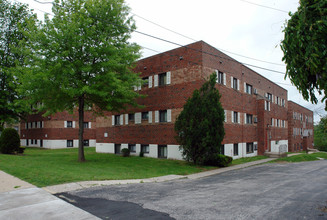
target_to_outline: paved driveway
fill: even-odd
[[[145,183],[125,185],[119,185],[99,187],[59,194],[58,196],[87,211],[103,219],[168,219],[172,218],[179,219],[303,219],[327,219],[327,160],[311,162],[286,164],[267,164],[243,169],[195,180],[186,179],[161,183]]]

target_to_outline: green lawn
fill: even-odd
[[[300,162],[311,161],[320,160],[316,157],[327,159],[327,153],[323,152],[317,152],[319,153],[306,154],[306,153],[293,156],[282,158],[277,159],[270,162],[283,162],[281,161],[288,162]]]
[[[233,160],[232,163],[232,165],[236,165],[245,163],[254,161],[269,158],[266,156],[256,156],[252,157],[247,157]]]
[[[134,179],[155,177],[172,174],[185,175],[199,172],[207,170],[214,169],[214,167],[205,167],[195,166],[184,161],[160,159],[142,157],[123,157],[111,154],[104,154],[96,153],[94,148],[86,148],[85,153],[87,162],[83,163],[77,162],[77,149],[58,149],[54,150],[34,148],[27,148],[23,156],[13,155],[8,155],[0,154],[0,169],[19,178],[39,187],[71,182],[90,180],[104,180],[127,179]]]

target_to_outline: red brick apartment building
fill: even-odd
[[[288,150],[291,152],[306,150],[308,148],[313,148],[313,127],[314,129],[313,120],[313,112],[295,103],[296,102],[289,101],[288,115],[289,127],[288,131],[289,133],[289,141]]]
[[[174,124],[186,101],[192,94],[195,89],[199,89],[212,73],[217,73],[217,87],[220,92],[222,105],[225,110],[225,137],[222,144],[223,153],[235,158],[255,156],[270,152],[293,151],[289,144],[294,136],[289,136],[289,115],[290,107],[287,98],[287,91],[281,87],[204,42],[202,41],[169,51],[138,61],[135,72],[141,72],[142,79],[147,80],[147,84],[134,89],[147,96],[136,101],[145,108],[131,108],[125,111],[117,113],[108,112],[104,117],[96,117],[96,124],[90,117],[89,121],[92,126],[83,138],[95,141],[89,146],[96,146],[96,151],[104,153],[119,153],[122,148],[129,148],[134,156],[142,152],[146,156],[160,158],[182,159],[178,144],[175,139]],[[68,147],[73,139],[73,147],[77,146],[77,129],[73,127],[77,117],[64,113],[59,113],[49,118],[43,118],[39,115],[30,117],[27,122],[22,124],[22,145],[29,139],[28,146],[39,146],[38,140],[43,140],[43,147],[57,148]],[[303,114],[304,110],[311,112],[306,114],[312,118],[312,112],[300,107],[296,111]],[[37,123],[42,123],[40,129]]]
[[[43,117],[41,113],[32,115],[29,116],[26,121],[22,121],[20,125],[21,129],[20,138],[21,136],[21,145],[26,146],[40,147],[49,148],[55,149],[55,148],[78,147],[78,113],[70,114],[67,112],[60,112],[47,117]],[[91,112],[85,112],[84,121],[84,146],[95,146],[96,141],[96,137],[95,133],[96,131],[95,118]]]

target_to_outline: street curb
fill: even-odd
[[[118,180],[91,181],[86,181],[70,183],[43,187],[43,189],[53,194],[72,191],[77,190],[100,186],[117,185],[129,184],[146,183],[163,182],[182,179],[188,179],[193,180],[210,176],[215,175],[226,172],[240,169],[261,164],[277,159],[278,158],[269,158],[246,163],[212,170],[184,176],[182,175],[170,175],[158,177],[143,179]]]

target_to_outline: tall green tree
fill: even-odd
[[[46,111],[45,115],[65,110],[72,112],[77,109],[79,117],[79,147],[78,160],[81,162],[85,161],[83,142],[83,132],[84,112],[86,108],[92,107],[93,111],[97,113],[104,111],[117,111],[129,105],[135,105],[135,98],[139,97],[138,93],[134,92],[133,86],[141,83],[140,76],[132,71],[132,67],[139,55],[139,46],[129,42],[132,32],[135,28],[134,21],[129,15],[129,9],[123,0],[55,0],[52,11],[55,16],[51,19],[45,16],[45,23],[40,25],[40,29],[28,34],[33,39],[30,50],[32,54],[30,68],[24,70],[21,91],[28,96],[30,104],[40,102],[42,107],[38,111]]]
[[[200,90],[195,90],[191,98],[189,98],[184,106],[183,110],[178,117],[175,124],[175,130],[177,134],[176,138],[180,145],[180,147],[183,156],[186,160],[195,164],[205,164],[206,161],[215,160],[217,154],[221,153],[221,143],[223,140],[225,134],[224,127],[224,110],[221,105],[220,100],[221,95],[219,93],[218,89],[215,88],[216,82],[216,75],[214,72],[208,81],[204,83]]]
[[[301,93],[304,99],[316,104],[318,101],[314,91],[318,91],[320,95],[323,94],[323,98],[322,101],[326,100],[327,80],[327,0],[300,0],[300,5],[295,13],[290,13],[291,19],[285,24],[284,33],[284,39],[281,43],[281,48],[284,53],[283,61],[286,63],[286,75]],[[327,111],[327,100],[325,108]]]
[[[24,106],[17,103],[16,101],[21,98],[16,91],[17,85],[17,77],[16,72],[17,66],[24,65],[24,53],[22,53],[26,40],[26,36],[22,33],[27,30],[27,24],[28,20],[32,21],[35,21],[36,17],[28,8],[26,5],[18,3],[12,3],[6,0],[0,0],[0,129],[5,122],[10,123],[16,120],[21,116],[25,110]]]
[[[327,116],[326,116],[322,118],[321,119],[319,123],[319,124],[314,126],[314,146],[319,150],[323,151],[327,151]]]

